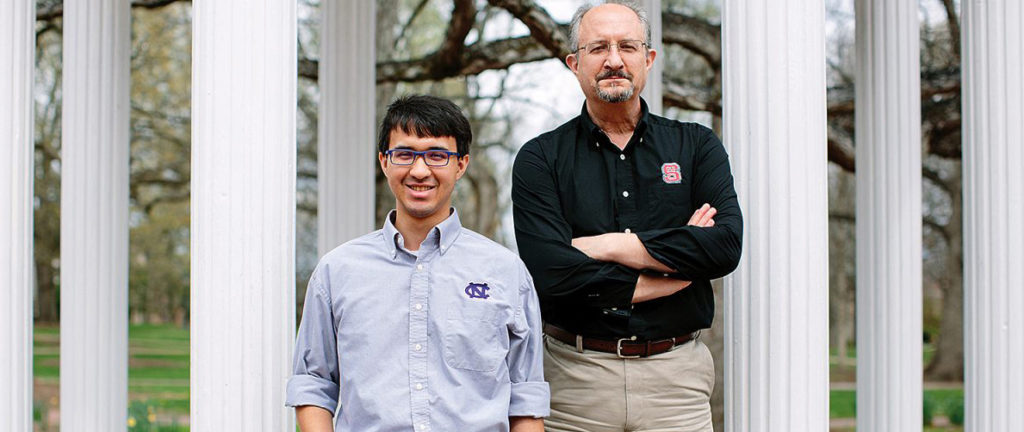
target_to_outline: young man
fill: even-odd
[[[545,421],[549,431],[712,431],[710,398],[714,382],[714,365],[708,349],[696,337],[699,330],[711,326],[715,302],[709,280],[724,276],[736,267],[740,258],[742,222],[726,152],[712,130],[696,124],[678,122],[650,114],[640,95],[657,53],[650,49],[650,32],[644,12],[632,1],[609,1],[602,5],[581,7],[572,20],[570,40],[573,51],[565,61],[578,80],[586,100],[579,116],[523,145],[513,168],[514,220],[519,251],[534,276],[541,301],[546,334],[545,373],[552,386],[551,416]]]
[[[539,306],[529,273],[515,254],[480,235],[461,227],[456,210],[450,207],[453,188],[469,166],[470,125],[457,106],[446,100],[428,96],[409,96],[391,103],[379,131],[379,164],[396,199],[396,208],[389,213],[382,229],[345,243],[322,258],[310,279],[294,354],[294,374],[288,382],[287,404],[294,407],[303,432],[330,431],[335,411],[334,428],[339,431],[542,432],[542,418],[548,414],[549,390],[542,373],[543,358]]]

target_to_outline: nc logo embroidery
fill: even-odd
[[[490,289],[486,283],[479,284],[470,282],[464,291],[470,299],[474,298],[485,299],[489,298],[487,291]]]
[[[664,163],[661,168],[663,181],[667,184],[676,184],[680,183],[682,178],[679,164],[674,162],[670,163]]]

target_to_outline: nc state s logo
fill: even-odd
[[[661,167],[662,176],[663,180],[666,184],[676,184],[680,183],[682,178],[681,173],[680,167],[678,163],[673,162],[671,163],[664,163]]]

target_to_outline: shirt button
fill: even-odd
[[[595,147],[598,147],[599,149],[600,145],[600,144],[596,142],[595,143]]]
[[[416,390],[421,390],[423,389],[423,385],[421,383],[417,383],[415,386]]]
[[[417,304],[414,305],[415,310],[422,310],[422,304],[417,303]]]
[[[622,194],[623,197],[627,197],[629,196],[629,192],[627,191],[623,191]]]
[[[631,233],[631,230],[628,228],[627,228],[623,231],[626,233]]]
[[[422,264],[418,264],[416,268],[417,268],[417,271],[421,271],[423,270],[423,266]]]
[[[620,158],[621,160],[625,160],[626,158],[627,157],[623,154],[620,154]]]
[[[417,344],[414,346],[414,350],[416,351],[420,351],[422,349],[422,345],[421,344]]]

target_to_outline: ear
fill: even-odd
[[[577,54],[573,53],[566,56],[565,63],[574,74],[576,74],[578,70],[578,59]]]
[[[378,158],[381,169],[386,178],[388,175],[387,167],[389,162],[387,157],[384,153],[378,152]]]
[[[650,48],[647,52],[646,59],[646,68],[649,72],[652,67],[653,67],[653,63],[655,59],[657,54],[656,50]]]
[[[469,155],[465,155],[457,158],[457,167],[456,180],[460,179],[465,173],[468,168],[470,160],[469,159]]]

